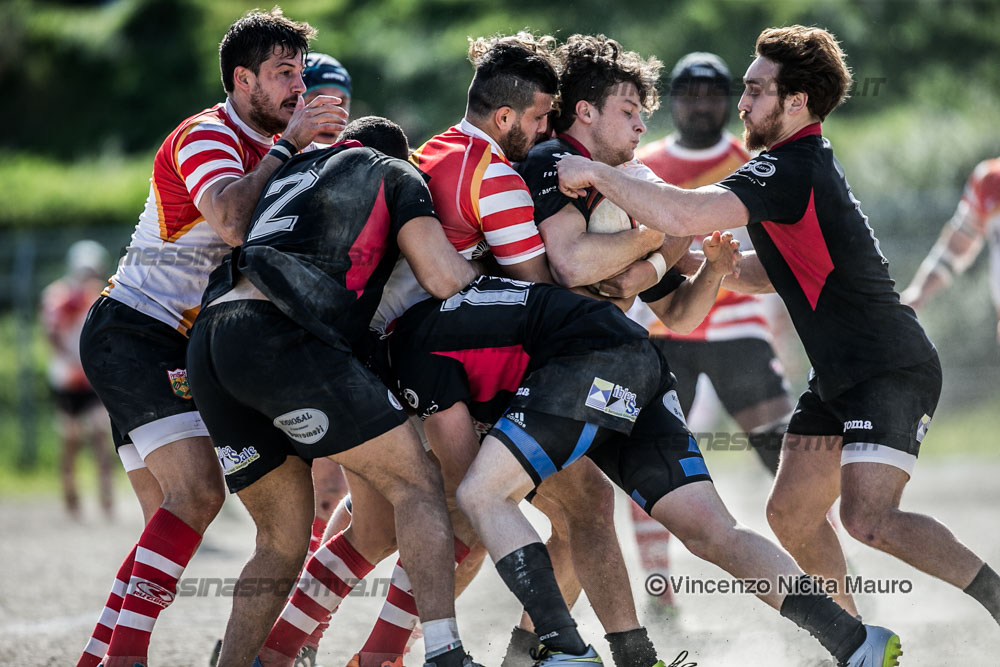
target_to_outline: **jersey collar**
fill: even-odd
[[[812,124],[805,126],[792,136],[776,144],[769,149],[769,151],[804,137],[814,135],[821,135],[821,123],[817,122]]]
[[[509,162],[500,146],[495,140],[482,130],[463,118],[458,127],[459,131],[469,136],[473,136],[487,141],[491,145],[493,152],[505,160]]]
[[[232,104],[230,99],[227,97],[224,108],[226,114],[237,127],[252,140],[264,146],[271,146],[274,142],[274,137],[261,134],[252,129],[240,118]]]
[[[590,152],[584,145],[575,138],[568,134],[564,133],[556,134],[557,138],[571,145],[583,156],[589,159],[592,159]]]

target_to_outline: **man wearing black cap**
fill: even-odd
[[[690,413],[699,376],[706,374],[723,404],[769,470],[776,473],[781,437],[793,406],[772,345],[766,305],[759,296],[722,290],[702,324],[686,335],[668,329],[643,303],[629,312],[635,320],[649,328],[651,340],[671,362],[671,368],[678,380],[678,396],[683,413]],[[636,151],[636,157],[667,183],[686,188],[694,188],[713,183],[730,174],[750,158],[740,140],[724,128],[731,111],[732,78],[726,63],[714,53],[692,52],[681,58],[670,73],[670,110],[677,131]],[[643,569],[664,574],[669,566],[668,547],[669,534],[634,504],[632,513]],[[669,586],[657,600],[656,609],[670,611],[674,604]],[[746,231],[733,232],[745,248],[751,247]],[[733,369],[728,359],[741,359],[740,369]]]

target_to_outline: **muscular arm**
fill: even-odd
[[[718,229],[729,229],[747,225],[750,213],[740,199],[727,189],[714,185],[688,190],[665,184],[654,183],[633,177],[621,170],[578,156],[568,156],[558,163],[560,190],[569,197],[580,197],[586,187],[594,187],[633,217],[666,234],[673,236],[684,236],[709,233]]]
[[[911,283],[901,294],[901,301],[916,309],[921,307],[935,294],[950,285],[953,275],[964,272],[973,262],[983,246],[983,237],[969,217],[973,214],[967,210],[958,210],[943,228],[937,241],[921,264]]]
[[[543,254],[515,264],[499,265],[502,273],[504,277],[530,282],[555,283],[548,263],[547,254]]]
[[[266,154],[255,168],[243,176],[217,180],[199,195],[198,209],[212,228],[224,242],[233,247],[241,245],[245,237],[253,211],[267,181],[282,165],[284,161]],[[337,134],[346,126],[347,112],[337,105],[341,99],[331,96],[318,96],[307,105],[303,103],[301,96],[282,138],[291,142],[299,151],[309,145],[318,134]]]
[[[436,298],[445,299],[456,293],[479,275],[474,265],[459,255],[445,234],[438,220],[432,217],[422,216],[409,221],[400,230],[397,236],[397,241],[401,251],[407,260],[417,280],[426,291]]]
[[[558,212],[540,223],[539,229],[547,251],[549,266],[556,283],[566,287],[577,287],[592,284],[620,273],[631,264],[662,245],[664,235],[654,230],[642,227],[609,234],[587,233],[584,216],[573,205],[566,205]]]

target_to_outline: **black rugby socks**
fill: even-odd
[[[982,604],[989,612],[997,623],[1000,624],[1000,576],[985,562],[971,583],[963,591]]]
[[[653,667],[658,660],[655,649],[644,626],[633,630],[606,634],[605,638],[610,646],[615,667]]]
[[[781,615],[792,621],[815,637],[839,662],[845,662],[865,641],[867,632],[861,621],[851,615],[836,603],[828,595],[812,593],[799,593],[786,595],[780,610]],[[812,591],[811,576],[804,574],[799,578],[800,590]]]
[[[543,544],[537,541],[516,550],[497,561],[496,570],[504,582],[522,604],[535,626],[535,632],[543,644],[551,650],[580,656],[588,650],[576,629],[576,625],[559,590],[548,553]]]

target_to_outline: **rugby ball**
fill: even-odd
[[[621,208],[606,198],[594,189],[587,198],[587,209],[589,213],[587,231],[594,233],[614,233],[637,227],[638,223]],[[653,182],[664,183],[658,176],[643,163],[637,160],[632,160],[616,167],[634,177]]]

